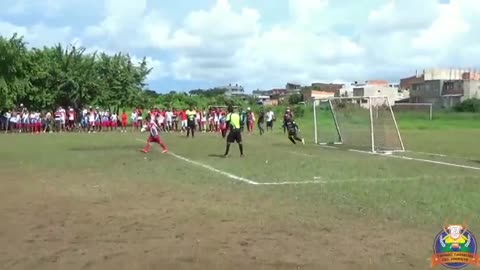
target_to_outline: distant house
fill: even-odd
[[[431,103],[436,107],[449,108],[456,105],[469,98],[480,98],[480,80],[432,80],[421,83],[414,84],[410,93],[410,102],[417,103]]]
[[[277,99],[269,99],[271,98],[267,99],[263,101],[259,101],[259,104],[266,106],[275,106],[279,104],[279,100]]]
[[[426,69],[416,82],[412,83],[410,93],[410,102],[415,103],[432,103],[434,107],[439,107],[448,108],[462,102],[463,100],[471,98],[480,98],[480,72],[474,70],[464,69]]]
[[[229,96],[238,95],[246,95],[245,91],[244,90],[243,86],[236,84],[235,85],[229,84],[228,86],[218,87],[216,88],[220,89],[218,88],[226,89],[225,95]]]
[[[290,82],[286,84],[285,89],[289,92],[299,92],[301,89],[301,84],[293,83]]]
[[[268,94],[272,96],[280,96],[278,97],[286,96],[288,94],[288,90],[286,89],[272,89],[268,91]]]
[[[311,86],[312,89],[315,90],[327,92],[338,93],[340,89],[345,85],[343,84],[325,83],[312,83]]]
[[[330,98],[335,96],[335,92],[331,92],[316,90],[308,90],[303,93],[303,98],[304,100],[317,99],[325,99]]]
[[[398,98],[398,88],[392,85],[388,81],[382,80],[371,80],[364,83],[358,83],[352,84],[353,92],[352,97],[387,97],[390,103],[393,104]]]
[[[256,90],[252,92],[253,96],[257,99],[258,104],[269,105],[278,105],[278,104],[283,102],[288,95],[289,94],[287,90],[288,89],[273,89],[269,90]]]

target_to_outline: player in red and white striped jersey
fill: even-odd
[[[150,152],[151,148],[151,143],[153,142],[157,143],[161,146],[163,150],[162,153],[167,153],[168,151],[167,147],[161,139],[159,133],[159,128],[155,121],[151,121],[150,117],[147,117],[147,123],[148,123],[147,127],[149,131],[150,134],[148,140],[147,138],[147,143],[144,149],[140,150],[145,153],[146,153]]]

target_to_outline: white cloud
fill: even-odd
[[[0,34],[19,32],[35,43],[64,42],[77,37],[89,47],[106,48],[111,51],[129,51],[133,55],[147,54],[154,69],[151,78],[173,78],[183,80],[201,80],[216,84],[241,83],[253,88],[281,86],[287,81],[296,80],[309,84],[314,80],[337,81],[378,79],[393,79],[408,75],[415,70],[433,66],[452,66],[473,65],[480,62],[480,36],[475,33],[476,26],[480,24],[480,7],[475,0],[450,0],[449,4],[441,5],[435,0],[380,0],[363,2],[350,0],[337,1],[319,0],[284,0],[277,3],[284,7],[284,16],[271,21],[272,15],[277,9],[264,4],[260,10],[248,6],[240,0],[231,5],[228,0],[217,0],[209,7],[191,10],[183,14],[175,14],[178,20],[174,21],[163,5],[155,7],[151,0],[104,0],[103,20],[82,29],[65,26],[53,28],[43,23],[38,23],[33,26],[16,25],[8,22],[0,22]],[[49,0],[50,9],[60,12],[68,7],[67,0]],[[30,9],[26,0],[12,1],[12,10]],[[343,27],[342,32],[337,31],[339,26]]]
[[[163,78],[169,75],[166,63],[155,58],[149,57],[145,57],[148,67],[152,69],[148,76],[148,80],[153,81]],[[119,52],[96,46],[92,46],[87,48],[86,53],[104,53],[108,55],[114,55]],[[131,55],[131,59],[133,64],[137,65],[142,62],[143,58],[136,55]],[[82,46],[81,41],[76,45]]]
[[[292,14],[297,23],[307,27],[311,26],[312,21],[316,21],[318,16],[319,16],[321,11],[328,7],[328,0],[289,0],[289,7]]]
[[[8,22],[0,21],[0,36],[10,37],[15,33],[19,35],[19,36],[23,36],[30,46],[36,47],[40,47],[46,45],[51,45],[59,43],[71,43],[75,38],[73,35],[72,28],[68,26],[58,27],[54,27],[48,26],[44,24],[35,24],[28,27],[16,25]]]
[[[152,70],[148,77],[150,81],[151,80],[157,80],[165,77],[169,75],[167,68],[167,67],[164,62],[154,59],[151,57],[146,57],[146,61],[148,65]],[[137,57],[133,57],[133,60],[137,63],[141,61]]]
[[[251,9],[234,10],[224,1],[218,1],[211,9],[193,12],[187,18],[183,28],[186,32],[199,37],[207,42],[203,45],[178,52],[181,57],[173,64],[173,72],[179,79],[214,80],[224,83],[231,81],[241,81],[253,86],[265,87],[277,85],[292,79],[306,82],[319,78],[329,79],[340,75],[331,73],[334,69],[326,67],[334,65],[341,67],[354,66],[349,62],[357,60],[363,55],[365,49],[349,38],[328,31],[314,32],[305,26],[309,20],[317,21],[315,14],[327,7],[326,1],[310,0],[290,1],[293,15],[291,25],[279,25],[269,29],[262,29],[259,11]]]
[[[0,13],[4,12],[11,15],[20,15],[32,13],[36,12],[41,11],[41,16],[49,17],[59,13],[59,12],[63,11],[66,6],[70,5],[70,1],[66,0],[45,0],[41,1],[23,0],[2,0],[2,9],[0,9]]]

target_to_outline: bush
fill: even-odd
[[[480,99],[472,98],[474,99],[468,99],[459,104],[457,104],[454,108],[455,111],[460,112],[480,112]]]
[[[294,95],[290,95],[288,99],[288,104],[293,105],[295,105],[303,101],[303,95],[299,94],[292,94]]]
[[[305,105],[297,105],[293,107],[293,111],[295,116],[295,118],[300,118],[304,116],[305,112]]]

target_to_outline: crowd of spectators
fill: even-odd
[[[69,107],[64,108],[60,106],[54,111],[38,111],[30,110],[21,104],[16,109],[2,112],[0,118],[0,129],[6,133],[37,133],[70,132],[86,132],[90,133],[115,131],[119,132],[136,131],[140,131],[145,119],[153,119],[159,126],[161,132],[185,132],[187,129],[187,109],[180,109],[172,108],[166,109],[152,108],[148,110],[137,108],[128,113],[124,109],[121,113],[95,107],[89,107],[79,110]],[[226,127],[226,112],[225,107],[220,106],[200,109],[195,108],[195,127],[198,132],[219,132]],[[256,121],[260,128],[266,119],[267,124],[267,128],[273,124],[274,116],[270,109],[265,113],[262,111],[258,113],[258,119],[253,111],[248,108],[245,110],[241,109],[242,123],[242,130],[245,126],[248,132],[252,132]]]

